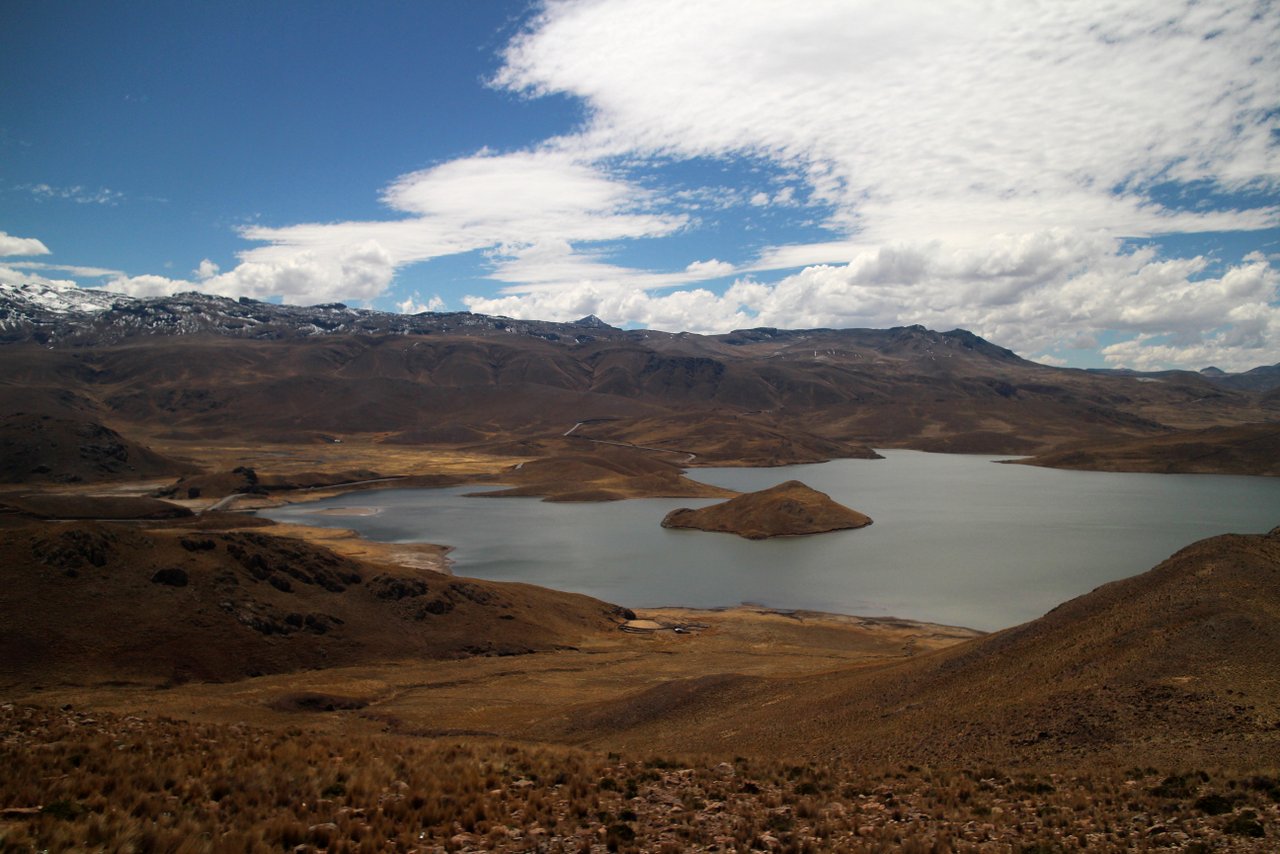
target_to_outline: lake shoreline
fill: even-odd
[[[1139,573],[1196,540],[1222,533],[1266,532],[1280,519],[1280,484],[1269,478],[1099,474],[1026,466],[989,465],[1008,456],[935,454],[887,449],[883,461],[841,460],[807,466],[759,468],[698,468],[698,479],[743,493],[795,478],[876,519],[876,524],[858,531],[754,541],[658,527],[666,511],[693,503],[688,499],[640,499],[567,505],[548,502],[463,502],[460,495],[476,486],[410,491],[397,488],[332,499],[334,504],[383,506],[382,515],[340,520],[308,513],[307,523],[355,528],[373,540],[449,542],[454,573],[480,578],[522,581],[553,589],[581,593],[637,609],[673,605],[697,608],[729,607],[751,600],[779,610],[816,610],[838,614],[884,616],[905,613],[920,621],[995,630],[1027,621],[1106,582]],[[301,510],[287,505],[260,511],[265,517],[303,523]]]

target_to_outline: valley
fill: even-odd
[[[196,835],[247,850],[681,850],[685,849],[1008,850],[1010,845],[1262,850],[1280,833],[1280,672],[1270,651],[1280,645],[1280,534],[1260,532],[1207,538],[1022,623],[987,633],[901,613],[870,616],[760,607],[652,608],[513,581],[464,577],[449,562],[449,543],[377,542],[341,528],[276,523],[243,512],[341,497],[348,517],[379,513],[365,490],[477,488],[495,503],[514,495],[581,507],[653,497],[724,502],[700,526],[789,535],[876,523],[848,537],[869,536],[892,522],[858,501],[854,512],[799,483],[760,505],[709,475],[727,467],[768,468],[841,460],[882,467],[896,451],[1023,456],[1032,464],[1092,470],[1273,475],[1280,400],[1265,371],[1242,383],[1211,374],[1118,375],[1039,366],[963,330],[750,330],[707,336],[457,315],[394,316],[337,306],[297,307],[188,295],[94,306],[87,314],[10,300],[0,352],[0,566],[0,711],[9,779],[0,786],[0,843],[11,848],[121,846],[170,850]],[[265,763],[262,790],[229,774]]]

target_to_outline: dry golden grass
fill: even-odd
[[[460,474],[493,473],[519,462],[523,457],[496,456],[448,447],[383,443],[386,434],[372,433],[344,436],[341,442],[287,443],[189,441],[155,438],[148,442],[149,446],[164,453],[193,460],[208,470],[231,470],[238,466],[250,466],[274,474],[291,474],[319,470],[371,469],[385,476],[425,474]]]
[[[272,674],[228,683],[192,682],[158,691],[148,684],[100,684],[87,676],[77,684],[49,685],[36,692],[12,695],[25,702],[73,706],[129,715],[146,711],[210,723],[246,722],[269,727],[315,726],[337,733],[375,733],[387,730],[413,734],[451,732],[485,733],[516,739],[542,734],[563,739],[563,725],[595,705],[625,703],[635,692],[698,674],[735,673],[750,678],[783,678],[904,659],[974,637],[975,632],[933,625],[808,613],[785,614],[747,607],[722,611],[667,609],[640,612],[638,616],[672,628],[648,633],[580,634],[573,647],[529,655],[431,660],[415,659]],[[329,716],[291,706],[285,701],[303,695],[358,698],[363,707]]]
[[[1210,473],[1264,476],[1280,476],[1280,423],[1271,422],[1220,427],[1112,442],[1074,445],[1018,462],[1060,468],[1100,471],[1170,473]]]
[[[511,851],[573,852],[652,851],[1051,852],[1069,850],[1271,851],[1280,829],[1280,782],[1275,775],[1234,776],[1201,770],[1101,769],[1073,772],[1008,774],[997,768],[852,767],[742,759],[717,763],[692,757],[626,756],[485,739],[340,736],[304,730],[194,724],[156,716],[121,716],[4,704],[0,711],[0,851],[240,852]]]

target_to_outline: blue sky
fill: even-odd
[[[101,287],[142,297],[194,289],[305,304],[338,300],[389,310],[464,310],[566,321],[592,312],[618,325],[712,332],[747,326],[962,326],[1048,364],[1244,369],[1280,361],[1280,11],[1267,2],[975,3],[740,0],[566,0],[562,2],[179,3],[18,2],[0,7],[0,283]]]

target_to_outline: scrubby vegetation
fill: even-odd
[[[725,762],[603,755],[561,747],[518,745],[487,740],[417,739],[389,735],[349,737],[291,729],[275,730],[3,705],[0,716],[0,851],[87,850],[148,852],[259,851],[752,851],[1041,851],[1092,850],[1268,851],[1280,840],[1280,778],[1273,774],[1238,775],[1202,770],[1116,769],[1067,774],[979,768],[944,770],[916,767],[869,769],[743,759]]]

